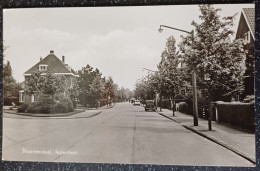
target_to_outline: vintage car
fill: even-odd
[[[154,111],[156,110],[155,101],[153,100],[146,100],[145,105],[145,111],[151,110]]]
[[[135,107],[136,105],[140,106],[141,104],[139,100],[135,100],[133,104]]]

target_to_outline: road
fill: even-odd
[[[186,129],[179,124],[172,121],[162,116],[155,112],[145,112],[143,107],[137,106],[127,103],[119,103],[111,109],[106,109],[98,115],[89,118],[61,119],[53,118],[13,117],[3,117],[3,160],[26,161],[59,162],[107,163],[144,164],[183,165],[203,165],[212,166],[216,165],[227,166],[253,166],[253,164],[243,158],[232,152]]]

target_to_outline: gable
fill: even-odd
[[[252,33],[253,37],[256,37],[254,36],[255,34],[255,9],[253,8],[243,8],[242,11],[245,17],[247,24],[249,28]]]
[[[47,66],[46,68],[47,70],[52,72],[56,74],[74,74],[71,69],[70,71],[63,62],[51,51],[51,53],[43,59],[39,61],[39,62],[24,73],[24,75],[29,75],[35,72],[39,71],[39,67],[42,66]]]
[[[241,13],[238,27],[236,35],[236,39],[243,38],[245,33],[249,31],[250,32],[253,39],[254,41],[255,39],[255,8],[243,8]]]

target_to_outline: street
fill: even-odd
[[[3,160],[24,161],[61,162],[105,163],[145,164],[182,165],[203,165],[211,166],[215,165],[226,166],[254,166],[252,163],[229,150],[194,133],[177,123],[162,116],[155,112],[145,112],[143,107],[133,105],[127,102],[125,103],[119,103],[112,108],[103,110],[103,112],[95,116],[87,118],[73,118],[69,119],[63,118],[53,118],[18,116],[3,117]]]

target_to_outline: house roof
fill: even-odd
[[[47,65],[47,70],[52,72],[56,74],[69,74],[76,75],[75,71],[73,69],[69,69],[68,66],[69,65],[64,64],[54,53],[54,51],[50,51],[50,54],[43,59],[42,59],[35,65],[25,72],[24,75],[28,75],[33,73],[37,71],[39,71],[39,65]]]
[[[246,21],[248,27],[254,39],[255,39],[255,8],[243,8],[242,11],[241,18],[242,16],[243,15]]]

